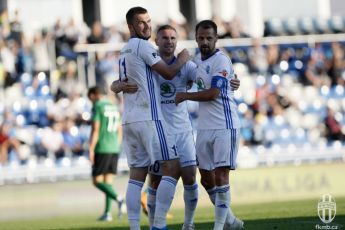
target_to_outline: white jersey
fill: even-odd
[[[163,120],[163,116],[161,111],[159,90],[157,77],[153,75],[151,67],[152,66],[161,60],[156,50],[151,43],[146,40],[135,38],[131,38],[122,50],[121,50],[119,62],[119,75],[120,81],[127,79],[129,83],[134,83],[138,86],[138,90],[136,93],[123,95],[124,101],[123,124],[131,123],[140,121],[155,120]]]
[[[187,88],[187,83],[190,81],[194,82],[197,68],[196,64],[189,60],[181,69],[175,77],[171,80],[165,80],[163,77],[159,76],[161,101],[161,107],[163,114],[165,120],[171,134],[176,134],[185,132],[192,131],[192,128],[187,108],[187,101],[180,103],[177,107],[175,104],[175,100],[176,92],[186,92]],[[173,62],[177,59],[175,57],[172,62]]]
[[[219,96],[214,100],[205,102],[199,102],[198,130],[231,129],[235,129],[240,127],[240,121],[237,112],[237,106],[234,100],[234,93],[230,85],[230,81],[234,76],[234,70],[231,61],[228,56],[221,51],[218,50],[207,58],[202,60],[200,55],[195,61],[198,67],[197,72],[196,82],[198,86],[198,90],[200,91],[214,87],[218,88],[220,92]]]

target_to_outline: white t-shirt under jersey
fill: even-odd
[[[164,118],[171,134],[176,134],[185,132],[192,131],[191,123],[189,119],[189,116],[187,108],[187,101],[180,103],[177,107],[175,104],[175,100],[176,92],[186,92],[187,88],[187,83],[190,81],[194,82],[195,80],[197,65],[191,61],[188,61],[181,69],[175,77],[171,80],[165,80],[163,77],[159,76],[160,88],[160,92],[161,106]],[[176,59],[173,59],[172,64]]]
[[[198,86],[198,90],[200,91],[214,87],[218,88],[220,92],[219,96],[214,100],[205,102],[199,102],[199,106],[198,129],[201,130],[228,129],[233,129],[240,128],[240,123],[237,112],[237,106],[234,100],[234,93],[230,85],[230,81],[234,76],[234,70],[231,61],[228,56],[221,51],[218,50],[207,58],[202,60],[200,54],[195,60],[198,67],[197,71],[196,82]]]
[[[121,51],[119,62],[120,81],[127,79],[129,83],[134,83],[138,86],[138,90],[136,93],[123,95],[124,101],[123,124],[131,123],[140,121],[157,120],[163,120],[160,103],[160,96],[158,78],[153,75],[151,67],[152,66],[161,60],[156,50],[151,43],[146,40],[135,38],[131,38]]]

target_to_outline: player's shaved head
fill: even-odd
[[[157,30],[157,35],[160,31],[167,30],[172,30],[176,32],[177,32],[175,28],[172,26],[167,24],[165,25],[160,26]]]

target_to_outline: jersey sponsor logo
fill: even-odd
[[[205,84],[202,78],[198,77],[196,80],[197,88],[198,86],[198,91],[204,90],[205,88]]]
[[[175,104],[175,100],[163,100],[162,99],[161,104]]]
[[[152,52],[152,56],[155,58],[159,55],[158,54],[154,52],[153,54]]]
[[[217,73],[220,73],[223,77],[227,77],[228,75],[227,69],[226,71],[225,69]]]
[[[164,97],[168,98],[169,97],[173,97],[171,96],[175,95],[176,91],[176,87],[172,83],[168,82],[165,82],[160,85],[161,96]]]
[[[132,53],[132,49],[127,49],[125,50],[120,52],[120,56],[121,55],[128,53]]]

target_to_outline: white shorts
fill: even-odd
[[[165,125],[164,121],[141,121],[143,122],[138,122],[126,124],[123,125],[123,149],[127,156],[128,165],[130,168],[135,167],[147,167],[157,161],[165,161],[175,159],[179,156],[174,152],[173,147],[174,145],[170,135],[166,131]]]
[[[190,132],[186,132],[172,135],[176,148],[174,148],[174,152],[176,150],[178,157],[179,155],[180,163],[181,167],[194,166],[195,166],[197,162],[196,160],[196,156],[194,139],[192,131],[188,131]],[[151,173],[157,175],[162,175],[160,164],[159,162],[156,162],[150,166],[149,169],[149,173]]]
[[[236,167],[236,160],[238,151],[240,136],[240,129],[223,129],[221,130],[198,130],[197,134],[196,145],[196,149],[199,166],[199,169],[212,170],[218,167],[228,167],[233,171]]]

